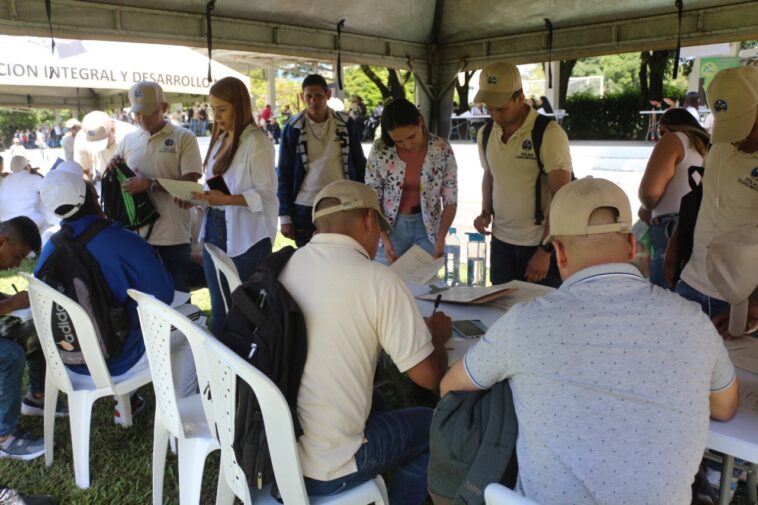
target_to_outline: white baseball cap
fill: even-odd
[[[618,232],[623,233],[631,233],[632,227],[632,215],[629,199],[620,187],[608,180],[600,178],[587,177],[573,181],[559,189],[551,203],[549,220],[550,228],[550,234],[543,243],[551,242],[556,236],[584,236],[602,233]],[[589,218],[596,209],[607,207],[615,209],[618,215],[615,223],[596,225],[589,225]]]
[[[82,166],[78,163],[72,160],[68,161],[64,161],[55,166],[54,171],[68,172],[83,178],[83,170]]]
[[[28,159],[21,155],[16,155],[11,158],[10,169],[12,173],[22,172],[30,163]]]
[[[70,118],[72,119],[67,120],[65,124],[65,128],[71,129],[77,127],[81,127],[81,124],[79,120],[75,118]]]
[[[129,90],[128,95],[131,106],[131,112],[143,114],[152,114],[162,103],[166,102],[165,96],[161,87],[158,83],[151,81],[141,81],[134,84]]]
[[[514,92],[522,88],[522,83],[519,68],[515,65],[508,62],[497,62],[486,66],[482,69],[479,79],[479,90],[474,98],[474,102],[482,102],[491,107],[500,107],[507,103],[511,98]]]
[[[87,189],[86,184],[82,176],[67,170],[61,170],[60,166],[46,175],[40,187],[40,196],[49,211],[53,213],[60,218],[65,219],[77,213],[85,201]],[[63,206],[74,206],[70,209],[61,213],[56,212]]]
[[[758,106],[758,67],[752,66],[742,66],[725,69],[717,73],[711,82],[707,90],[707,97],[714,119],[711,139],[712,143],[729,143],[743,140],[749,135],[755,123]]]
[[[100,151],[106,149],[108,145],[110,131],[112,124],[112,120],[105,112],[99,111],[93,111],[84,116],[82,123],[82,127],[88,144],[88,148],[94,151]]]

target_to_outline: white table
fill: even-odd
[[[752,495],[748,494],[748,503],[755,502],[756,466],[758,459],[758,412],[741,407],[730,421],[725,422],[710,420],[707,448],[725,453],[719,497],[719,505],[724,505],[728,503],[730,481],[735,457],[752,463],[752,471],[748,475],[748,488],[753,490]],[[469,305],[441,303],[438,310],[442,311],[455,320],[478,319],[484,322],[489,329],[506,311],[491,305]],[[462,358],[468,348],[475,344],[479,339],[462,339],[453,337],[447,345],[450,365]],[[758,390],[758,374],[737,368],[737,374],[741,387],[751,387]],[[429,316],[433,309],[433,301],[415,300],[423,316]],[[521,296],[529,297],[530,292],[541,287],[515,281],[515,287],[522,287]],[[428,292],[427,286],[408,286],[415,295]]]
[[[758,412],[741,407],[730,421],[724,422],[710,420],[707,448],[725,453],[723,464],[719,494],[719,505],[726,505],[729,501],[729,489],[735,457],[752,463],[752,470],[749,474],[748,488],[752,490],[752,496],[748,494],[748,503],[755,503],[756,469],[755,464],[758,463]],[[737,375],[740,382],[740,387],[758,389],[758,374],[737,368]]]

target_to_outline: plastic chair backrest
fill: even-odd
[[[176,318],[174,310],[151,295],[132,289],[127,289],[128,295],[138,303],[138,313],[144,342],[150,367],[157,403],[164,426],[173,436],[183,438],[185,437],[177,403],[177,396],[172,376],[171,347],[171,334],[172,326],[171,321]]]
[[[232,475],[237,481],[241,475],[241,485],[246,489],[244,474],[234,458],[233,448],[237,377],[246,382],[253,390],[261,406],[268,445],[276,480],[284,503],[307,505],[309,502],[302,476],[291,416],[286,400],[275,384],[259,371],[217,340],[209,338],[204,342],[211,367],[215,369],[215,379],[211,383],[211,389],[218,414],[218,428],[222,453],[222,462],[226,471],[232,470]],[[224,452],[231,454],[236,469],[229,467],[224,460]]]
[[[96,387],[112,389],[113,384],[99,344],[94,326],[90,317],[80,305],[70,298],[27,273],[21,275],[28,280],[31,306],[34,322],[47,363],[47,371],[52,374],[59,389],[66,391],[74,391],[66,368],[61,358],[53,338],[52,327],[53,303],[57,304],[68,312],[74,327],[81,350],[88,370]]]
[[[486,487],[484,495],[486,505],[539,505],[538,503],[511,490],[506,487],[496,483],[492,483]]]
[[[224,303],[226,311],[228,312],[229,306],[229,302],[226,298],[224,291],[221,287],[221,274],[223,274],[229,287],[229,293],[233,292],[237,287],[241,285],[241,280],[239,276],[238,271],[231,258],[221,249],[214,245],[206,243],[204,246],[206,250],[212,258],[217,279]]]

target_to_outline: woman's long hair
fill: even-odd
[[[237,151],[242,131],[249,125],[257,128],[254,122],[250,97],[247,88],[241,80],[230,76],[218,80],[211,86],[209,94],[232,105],[233,113],[233,125],[229,132],[232,136],[232,142],[230,148],[224,151],[215,161],[213,168],[214,175],[222,174],[226,172]],[[213,148],[222,133],[220,127],[214,121],[210,143],[203,167],[205,168]]]
[[[703,156],[710,141],[710,136],[689,111],[683,108],[669,108],[661,117],[659,121],[659,125],[672,132],[680,132],[685,134],[698,152]]]
[[[415,105],[406,99],[402,98],[398,98],[391,101],[384,106],[381,119],[381,138],[384,144],[390,148],[396,145],[389,135],[389,132],[399,127],[414,126],[418,124],[421,114]]]

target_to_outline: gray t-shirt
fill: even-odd
[[[727,387],[734,381],[734,369],[719,334],[697,305],[648,283],[631,264],[608,264],[585,269],[568,278],[556,292],[514,307],[490,328],[483,340],[466,353],[464,363],[472,382],[485,389],[506,378],[510,380],[519,426],[517,446],[520,491],[539,503],[562,504],[690,504],[690,486],[705,448],[709,421],[709,394]]]

